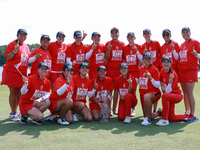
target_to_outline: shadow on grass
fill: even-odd
[[[44,123],[46,124],[42,126],[38,126],[36,125],[31,123],[31,121],[30,120],[28,124],[24,125],[17,122],[10,121],[10,119],[1,120],[0,123],[0,136],[3,136],[10,132],[23,132],[20,134],[25,135],[29,135],[34,136],[31,138],[37,138],[41,135],[41,131],[53,131],[58,130],[61,128],[65,128],[75,130],[83,128],[83,129],[87,129],[97,131],[107,131],[113,134],[129,133],[133,133],[133,135],[138,137],[149,136],[153,136],[162,132],[171,135],[169,134],[174,134],[179,133],[185,131],[181,128],[183,128],[189,123],[181,122],[170,122],[170,126],[160,127],[155,125],[156,123],[159,119],[157,119],[153,120],[151,125],[147,126],[141,126],[141,121],[142,123],[143,117],[141,116],[132,118],[132,122],[129,124],[125,124],[117,119],[117,116],[114,116],[110,118],[110,122],[106,124],[102,124],[98,121],[86,122],[81,119],[77,122],[72,124],[69,126],[62,126],[58,124],[56,123],[58,122],[52,122],[48,121]]]

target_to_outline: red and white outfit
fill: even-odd
[[[134,77],[132,76],[131,75],[132,82],[132,86],[133,92],[131,93],[128,92],[129,84],[127,80],[131,77],[129,75],[127,79],[123,79],[121,75],[115,79],[114,88],[114,89],[118,90],[119,96],[120,94],[120,99],[118,109],[118,118],[121,122],[122,121],[128,116],[129,118],[131,113],[131,108],[134,108],[137,104],[137,100],[136,96],[134,92],[136,89],[136,81]]]
[[[146,45],[146,49],[149,50],[147,51],[151,53],[152,57],[152,61],[154,66],[158,68],[159,71],[160,69],[160,46],[159,42],[155,41],[151,41],[150,43],[144,43],[142,46],[142,54],[141,52],[142,56],[144,52],[143,52],[145,48]]]
[[[31,110],[34,106],[33,107],[33,102],[38,99],[43,97],[44,96],[49,94],[50,95],[51,84],[49,80],[45,78],[42,81],[39,77],[38,74],[36,74],[29,77],[28,76],[28,81],[27,90],[26,94],[20,96],[19,106],[20,110],[20,111],[23,117],[28,111],[29,110]]]
[[[199,59],[192,54],[191,52],[193,52],[193,47],[197,52],[199,55],[200,51],[200,44],[197,40],[191,39],[190,41],[182,43],[180,47],[179,58],[179,73],[178,71],[179,81],[181,83],[189,83],[198,82]]]
[[[99,101],[99,103],[103,103],[102,97],[107,97],[109,92],[112,90],[113,90],[113,83],[111,78],[109,77],[105,77],[103,81],[99,81],[98,77],[96,76],[97,77],[92,79],[90,84],[89,87],[89,92],[91,92],[93,90],[95,81],[96,80],[97,85],[98,83],[98,87],[95,92],[95,96]],[[95,110],[99,110],[100,112],[100,108],[98,104],[94,102],[95,101],[91,98],[89,98],[89,106],[91,111]]]
[[[79,75],[75,75],[74,77],[73,75],[74,87],[74,92],[72,98],[74,102],[77,101],[81,102],[86,103],[86,96],[88,92],[88,90],[90,83],[90,78],[89,80],[86,76],[83,80]]]
[[[59,44],[56,42],[51,42],[48,48],[48,50],[52,58],[52,67],[51,74],[49,80],[50,78],[51,83],[55,83],[56,79],[61,75],[62,71],[62,67],[63,67],[65,63],[66,55],[67,45],[65,44]]]
[[[110,51],[110,57],[107,61],[107,76],[112,78],[112,80],[116,80],[114,79],[120,75],[120,73],[119,68],[121,63],[123,62],[123,49],[125,45],[125,43],[121,41],[115,42],[111,40],[112,41],[107,42],[105,45],[106,50],[107,52],[107,48],[110,42],[110,45],[112,45],[112,47]]]
[[[179,87],[178,84],[178,77],[175,71],[174,70],[170,70],[170,72],[166,73],[165,72],[163,68],[160,72],[160,74],[161,88],[163,93],[162,96],[162,104],[163,108],[162,113],[162,119],[167,120],[171,121],[169,122],[176,121],[183,121],[186,117],[186,115],[175,115],[174,110],[175,112],[175,104],[181,102],[181,101],[183,97],[182,92]],[[169,83],[169,78],[170,74],[173,74],[174,72],[174,76],[172,84]]]
[[[172,67],[172,69],[178,73],[178,56],[175,60],[176,54],[174,56],[174,53],[179,53],[180,49],[179,50],[179,46],[177,42],[173,41],[174,47],[174,51],[172,51],[172,49],[170,47],[172,41],[170,39],[170,42],[166,44],[165,42],[161,47],[160,52],[160,57],[162,61],[163,57],[170,57],[172,62],[171,61]],[[162,69],[162,64],[161,67]]]
[[[73,75],[78,75],[79,73],[79,66],[83,61],[84,63],[85,55],[87,50],[87,46],[86,45],[81,43],[81,45],[77,45],[74,43],[70,45],[70,47],[69,45],[66,53],[66,57],[72,59],[69,61],[73,62],[75,59],[76,63],[73,67],[74,71]]]
[[[1,81],[2,86],[4,84],[8,86],[9,87],[22,87],[24,83],[23,84],[22,77],[15,67],[14,65],[17,65],[18,68],[22,74],[26,77],[27,77],[28,61],[29,56],[30,54],[29,47],[24,43],[21,45],[19,45],[20,47],[18,51],[11,60],[7,60],[5,65],[3,66],[2,79],[2,83]],[[7,55],[12,52],[15,48],[15,45],[17,45],[17,40],[15,40],[8,44],[4,57],[6,60]]]
[[[146,69],[151,75],[151,76],[154,80],[155,81],[160,81],[160,74],[158,69],[153,65],[149,66],[151,67],[145,68],[143,65],[140,69],[139,74],[139,87],[140,97],[142,108],[143,110],[144,108],[144,100],[143,98],[146,93],[153,93],[155,95],[156,99],[157,102],[160,98],[161,94],[159,88],[158,86],[158,88],[153,85],[151,80],[146,76]]]
[[[50,103],[49,109],[51,113],[51,114],[55,114],[56,112],[53,111],[56,109],[56,108],[58,101],[62,99],[67,98],[72,99],[72,97],[74,89],[74,82],[72,79],[71,81],[68,85],[66,81],[66,80],[62,74],[60,77],[58,77],[54,85],[54,88],[52,94],[50,95],[50,99],[51,105]],[[66,89],[64,93],[62,95],[58,95],[58,91],[60,88],[64,88]]]
[[[48,74],[46,76],[47,80],[50,76],[51,74],[52,63],[52,59],[50,54],[48,50],[46,50],[42,47],[39,47],[35,49],[35,53],[33,53],[29,56],[31,57],[29,58],[34,57],[39,53],[41,52],[41,57],[37,58],[31,65],[29,77],[31,75],[38,74],[38,66],[40,62],[44,62],[47,63],[49,69],[48,70]]]
[[[133,50],[131,46],[127,45],[125,46],[123,52],[123,56],[126,64],[127,62],[129,69],[129,73],[130,75],[135,77],[135,78],[139,79],[139,67],[140,69],[139,61],[140,63],[139,57],[141,57],[140,59],[142,60],[141,50],[142,50],[140,45],[136,44],[134,45],[137,47],[138,51],[137,53],[135,50]]]
[[[104,44],[98,44],[96,48],[93,51],[92,49],[92,45],[94,44],[91,44],[91,45],[87,47],[86,56],[87,59],[88,55],[90,55],[89,62],[89,79],[93,79],[95,76],[96,78],[97,72],[98,67],[102,65],[105,66],[105,48]],[[92,52],[92,56],[91,54]]]

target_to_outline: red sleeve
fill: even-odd
[[[72,45],[69,45],[66,51],[66,57],[71,58],[72,56],[72,52],[71,51],[72,47],[71,49]]]
[[[152,78],[156,81],[160,81],[160,74],[157,68],[155,68],[153,74],[152,73]]]
[[[174,76],[172,86],[172,90],[173,92],[173,88],[174,90],[178,84],[178,77],[176,73],[177,72],[174,72]]]
[[[4,57],[6,60],[7,55],[13,51],[14,50],[14,46],[11,42],[10,45],[9,43],[6,49],[6,51]]]
[[[28,78],[28,84],[27,89],[30,89],[32,85],[32,76],[31,76],[29,77]]]
[[[200,44],[197,40],[195,43],[195,50],[198,52],[196,53],[200,53]]]
[[[110,41],[106,43],[105,46],[105,52],[109,49],[107,48],[109,44]]]
[[[107,89],[109,90],[113,90],[114,87],[112,79],[110,78],[108,81],[109,88]]]
[[[47,92],[51,92],[51,84],[50,80],[47,79]]]
[[[119,82],[117,78],[114,83],[114,89],[117,89],[117,91],[119,87],[118,86],[118,82]]]

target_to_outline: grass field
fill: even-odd
[[[164,149],[174,150],[178,149],[185,150],[200,150],[200,121],[198,121],[193,123],[177,122],[170,123],[170,125],[165,127],[159,127],[154,124],[161,118],[155,119],[150,126],[141,126],[140,124],[143,119],[140,103],[140,101],[136,107],[137,116],[133,117],[131,124],[125,124],[122,122],[118,121],[117,116],[112,116],[109,124],[100,124],[99,121],[85,122],[81,120],[68,126],[61,126],[54,122],[45,122],[45,126],[38,126],[33,124],[29,121],[28,125],[23,125],[18,122],[12,122],[8,117],[9,111],[8,96],[9,92],[7,86],[0,86],[0,150],[29,149],[64,149],[77,149],[86,150],[95,149],[95,150],[102,149],[106,150],[123,149],[146,149],[150,150],[153,149],[166,150]],[[196,115],[200,117],[200,91],[199,93],[200,84],[196,84],[195,90],[194,92],[196,100]],[[184,113],[185,110],[183,102],[176,105],[176,113],[179,114]],[[161,107],[161,100],[159,103],[159,107]]]

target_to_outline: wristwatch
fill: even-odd
[[[12,54],[16,55],[14,54],[16,54],[13,49]]]

